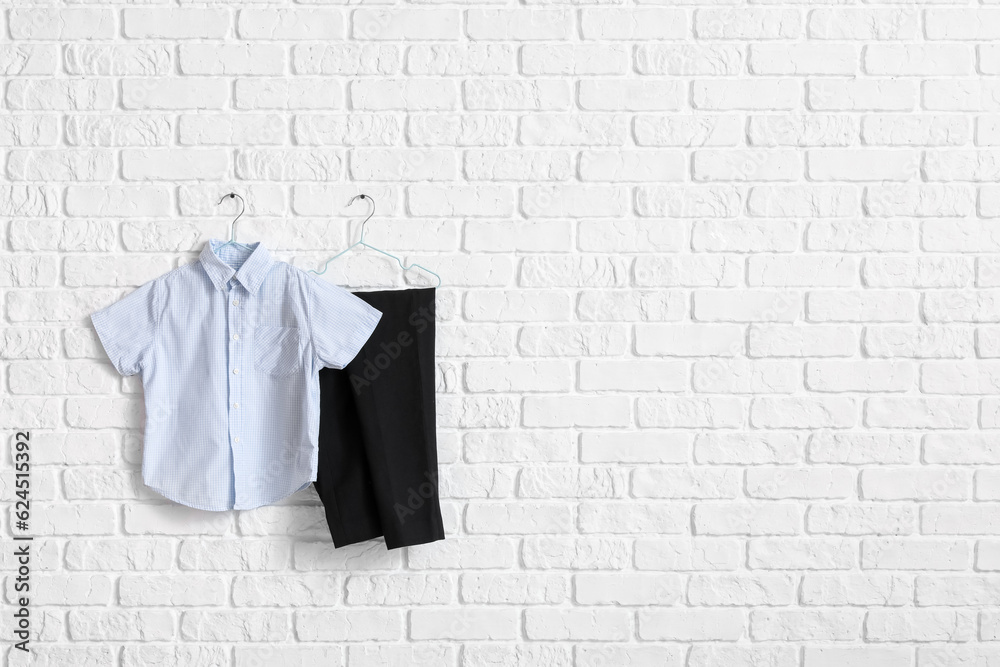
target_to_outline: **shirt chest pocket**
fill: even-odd
[[[255,368],[259,371],[274,376],[288,376],[302,369],[302,347],[298,328],[269,326],[259,326],[255,328],[253,356]]]

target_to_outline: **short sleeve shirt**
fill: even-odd
[[[145,284],[117,302],[93,314],[91,319],[112,364],[123,375],[141,374],[146,408],[143,471],[144,483],[163,496],[188,506],[206,510],[248,509],[273,503],[309,485],[316,477],[319,418],[319,370],[324,367],[342,368],[356,356],[378,323],[381,313],[344,289],[316,279],[286,263],[274,260],[264,245],[237,246],[212,239],[197,260]]]

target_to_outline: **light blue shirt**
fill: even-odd
[[[342,368],[355,357],[378,323],[381,313],[342,288],[318,280],[284,262],[276,261],[260,243],[245,248],[211,239],[197,260],[143,285],[123,299],[91,315],[93,324],[112,363],[122,375],[142,375],[146,413],[143,472],[144,484],[165,497],[188,506],[206,510],[248,509],[273,503],[311,484],[317,473],[319,414],[319,370],[323,367]]]

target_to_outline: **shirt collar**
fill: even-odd
[[[247,245],[253,250],[237,271],[219,258],[215,251],[226,242],[213,239],[206,243],[200,255],[199,259],[206,273],[217,289],[225,291],[227,282],[234,277],[241,284],[247,289],[250,294],[256,294],[274,263],[273,258],[265,246],[258,242]]]

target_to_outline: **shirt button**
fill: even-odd
[[[240,441],[240,439],[238,436],[234,438],[234,442],[237,443],[241,442]]]
[[[233,336],[233,340],[239,340],[239,334],[234,334]]]
[[[233,372],[233,374],[239,374],[239,369],[234,369]]]
[[[237,403],[233,403],[233,407],[234,409],[238,409],[239,408],[239,404]]]
[[[233,305],[236,306],[240,305],[239,304],[239,300],[237,299],[233,301]]]

